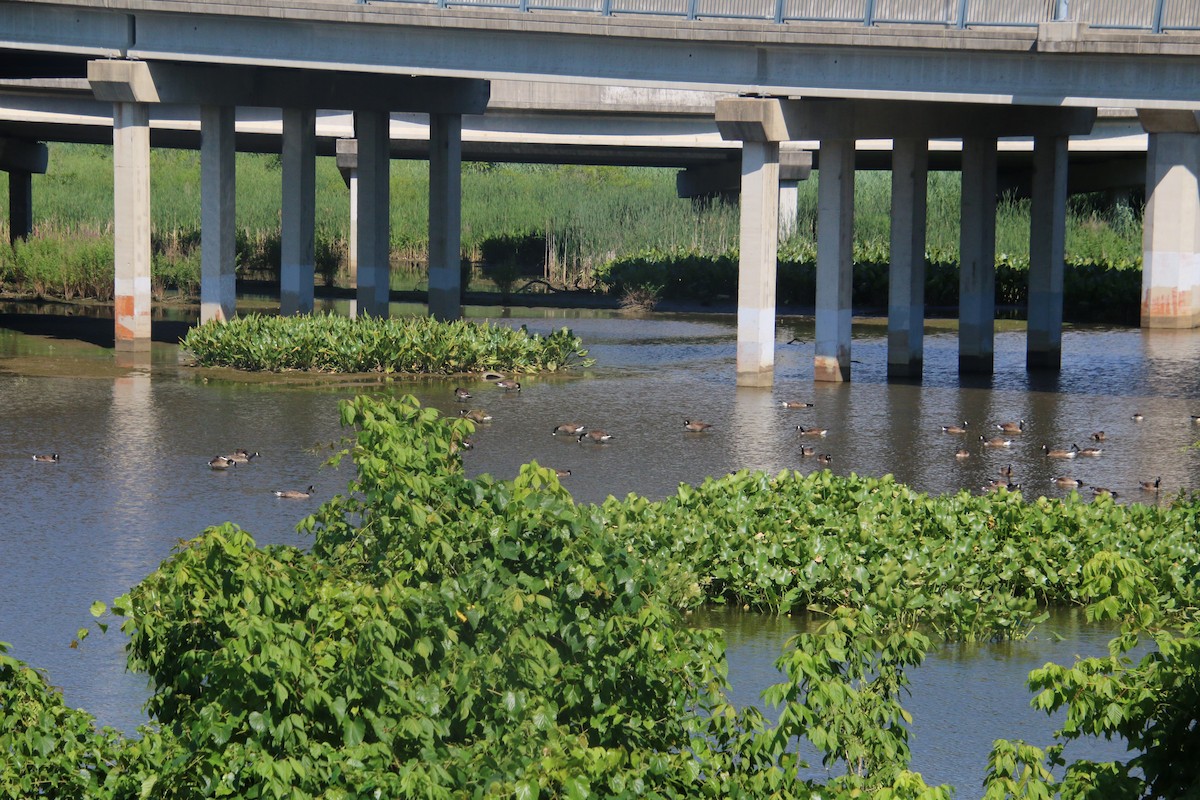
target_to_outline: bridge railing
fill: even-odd
[[[772,21],[777,23],[802,22],[848,23],[868,26],[894,24],[923,24],[960,28],[984,26],[1027,27],[1047,21],[1079,21],[1096,28],[1143,30],[1155,33],[1200,30],[1200,4],[1194,0],[382,0],[442,8],[459,7],[506,9],[523,12],[556,11],[588,13],[606,16],[641,15],[672,17],[691,20],[718,19]],[[365,3],[379,0],[358,0]]]

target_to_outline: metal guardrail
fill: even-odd
[[[642,15],[671,17],[690,20],[717,19],[761,21],[780,23],[799,22],[847,23],[868,26],[892,24],[926,24],[962,29],[981,26],[1030,27],[1049,21],[1087,22],[1091,27],[1148,31],[1154,33],[1200,30],[1200,0],[383,0],[439,8],[457,7],[503,9],[525,12],[552,11],[588,13],[605,16]],[[363,3],[377,0],[358,0]]]

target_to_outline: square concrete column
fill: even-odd
[[[799,180],[781,180],[779,191],[779,241],[784,241],[794,233],[797,226],[798,204],[798,193]]]
[[[736,380],[738,386],[770,387],[773,383],[779,204],[779,143],[772,141],[744,141],[742,145],[739,267],[738,290]]]
[[[1200,326],[1200,184],[1200,134],[1192,132],[1152,133],[1148,137],[1146,196],[1147,202],[1144,214],[1141,326],[1151,328],[1186,328]]]
[[[959,336],[959,372],[992,374],[994,350],[995,282],[995,223],[997,176],[997,142],[995,138],[972,138],[963,140],[961,193]]]
[[[359,224],[358,239],[357,291],[358,313],[386,317],[389,312],[388,305],[390,294],[390,162],[389,115],[383,112],[361,112],[355,112],[355,125],[358,142],[358,198],[357,207]]]
[[[927,210],[928,161],[928,141],[921,139],[900,139],[893,142],[892,173],[888,332],[888,378],[921,378],[923,369],[923,345]]]
[[[1031,222],[1027,351],[1027,369],[1060,369],[1063,313],[1063,290],[1068,166],[1067,137],[1035,137],[1033,157],[1033,181],[1031,205]]]
[[[430,114],[429,185],[429,226],[428,305],[430,314],[440,320],[457,320],[461,315],[461,114]]]
[[[151,338],[151,235],[150,212],[150,144],[148,106],[144,103],[116,102],[113,107],[114,213],[114,289],[115,345],[118,350],[149,350]]]
[[[230,320],[235,314],[236,292],[235,184],[236,180],[235,111],[232,106],[201,106],[201,322]]]
[[[32,173],[25,170],[10,170],[8,174],[9,192],[9,232],[10,244],[26,239],[32,232],[33,226],[32,199]]]
[[[851,343],[853,244],[854,178],[855,141],[851,139],[828,139],[820,142],[818,181],[817,258],[814,381],[849,381],[851,376]]]
[[[314,258],[316,134],[314,109],[283,109],[282,164],[281,279],[281,314],[311,313],[313,309],[315,262]]]

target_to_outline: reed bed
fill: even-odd
[[[706,259],[736,258],[739,222],[737,205],[719,199],[698,203],[675,197],[673,169],[467,163],[463,172],[462,251],[468,283],[480,265],[483,276],[505,291],[527,278],[539,278],[555,288],[594,288],[615,261],[681,254]],[[113,203],[111,147],[57,143],[51,146],[50,171],[34,180],[34,207],[39,223],[35,238],[92,241],[109,237]],[[199,279],[200,158],[194,151],[152,150],[152,218],[158,290],[194,291]],[[269,279],[278,274],[282,169],[277,155],[238,154],[237,167],[238,276]],[[1067,236],[1068,261],[1122,269],[1139,265],[1141,253],[1141,205],[1137,202],[1109,203],[1095,194],[1071,198]],[[428,174],[424,162],[393,161],[391,172],[391,240],[394,288],[423,289],[427,256]],[[349,192],[329,157],[317,163],[316,247],[318,272],[327,285],[347,283]],[[859,264],[887,264],[889,251],[890,175],[884,172],[861,172],[856,176],[855,247]],[[929,177],[927,249],[930,264],[956,264],[958,256],[960,175],[938,172]],[[19,258],[8,252],[0,256],[0,279],[16,291],[70,295],[88,292],[92,262],[61,241],[63,270],[85,273],[64,289],[62,279],[44,280],[41,272],[12,266]],[[998,204],[996,235],[998,262],[1020,264],[1029,257],[1029,201],[1007,197]],[[804,263],[815,250],[819,173],[799,186],[797,226],[780,250],[782,263]],[[703,288],[707,267],[686,280]],[[8,178],[0,172],[0,193]]]

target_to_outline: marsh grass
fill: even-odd
[[[462,253],[486,282],[493,271],[511,287],[535,277],[556,288],[591,289],[612,261],[657,253],[686,253],[707,261],[736,256],[739,221],[737,204],[718,200],[695,202],[675,197],[675,171],[669,169],[467,163],[463,170]],[[111,147],[52,143],[49,172],[33,181],[38,239],[110,238],[113,207]],[[200,175],[198,152],[154,149],[151,158],[152,225],[155,239],[156,290],[194,291],[199,279]],[[238,272],[241,277],[272,279],[278,275],[282,176],[278,155],[238,154],[237,163]],[[1105,204],[1095,195],[1071,198],[1067,236],[1068,259],[1120,267],[1135,266],[1141,259],[1141,207],[1136,204]],[[427,256],[428,172],[424,162],[391,162],[391,244],[394,289],[423,289]],[[347,285],[349,193],[331,157],[317,162],[316,252],[318,273],[327,285]],[[890,175],[885,172],[860,172],[856,177],[855,246],[858,263],[886,265],[889,251]],[[929,177],[927,250],[931,263],[956,263],[959,249],[959,174],[938,172]],[[1005,197],[997,206],[996,247],[999,262],[1019,263],[1029,257],[1029,201]],[[800,185],[796,231],[780,246],[781,261],[806,262],[815,250],[819,174]],[[23,291],[58,291],[56,280],[19,284]],[[91,269],[70,256],[64,242],[65,270]],[[699,287],[713,269],[707,268],[685,279]],[[10,270],[0,274],[7,283],[24,279]],[[0,172],[0,197],[8,176]]]

